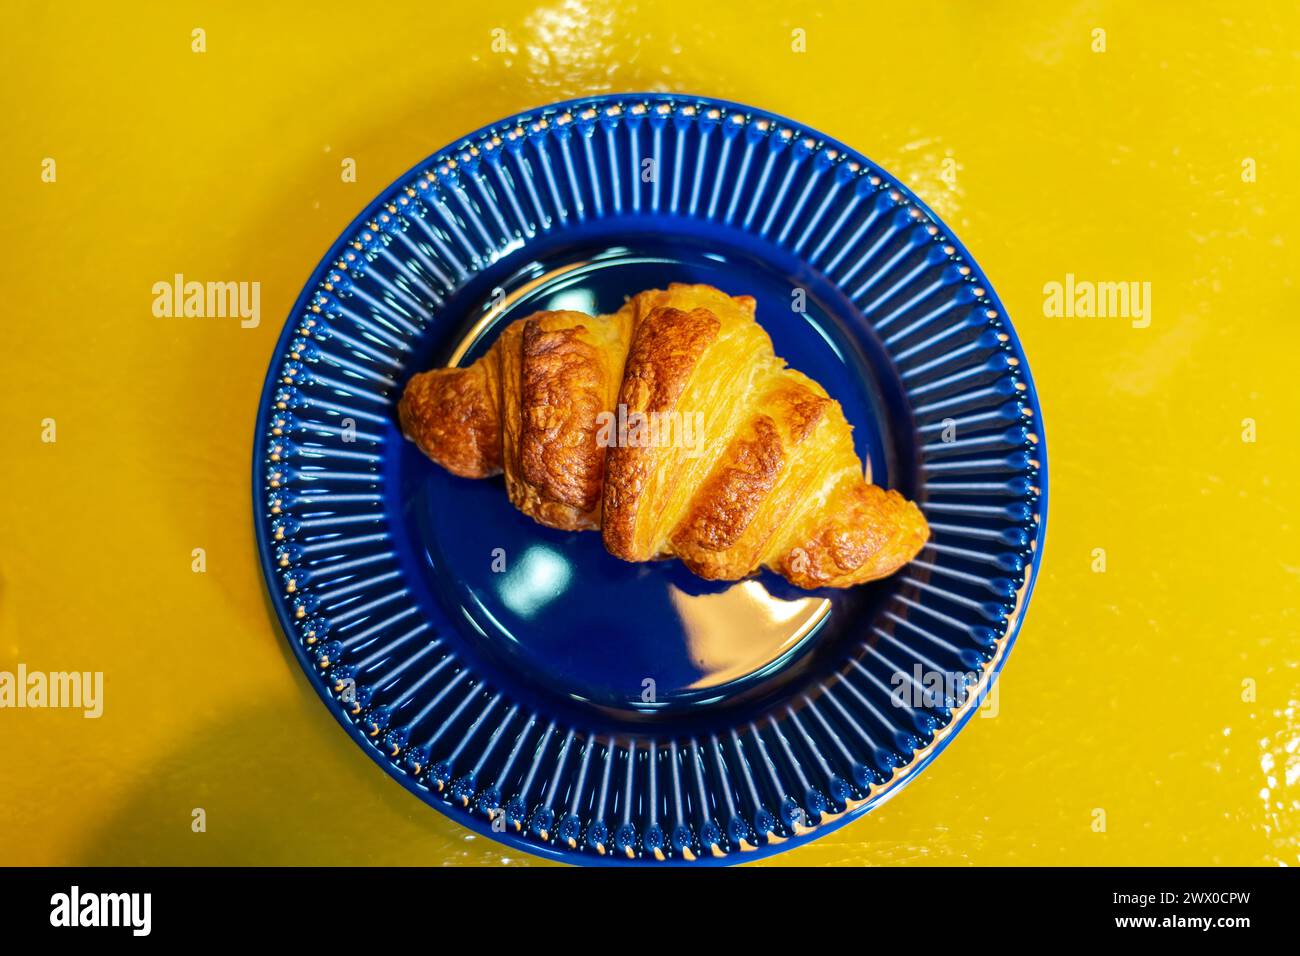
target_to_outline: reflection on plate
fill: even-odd
[[[830,613],[830,600],[818,597],[783,599],[773,596],[759,581],[745,581],[717,594],[692,595],[675,588],[671,597],[685,629],[687,653],[700,667],[702,675],[690,689],[717,687],[771,666],[813,633]]]

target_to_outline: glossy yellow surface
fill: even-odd
[[[410,4],[404,13],[329,2],[297,15],[270,3],[110,5],[7,5],[0,55],[3,329],[0,357],[0,669],[103,670],[104,716],[52,710],[0,710],[0,863],[534,863],[452,824],[391,782],[329,718],[273,627],[255,557],[249,511],[249,462],[255,404],[278,327],[320,254],[371,197],[421,157],[475,127],[520,109],[591,91],[692,90],[765,106],[846,140],[911,184],[957,231],[992,279],[1019,331],[1043,400],[1051,460],[1051,516],[1045,567],[992,719],[977,718],[922,777],[869,817],[770,864],[1297,864],[1300,829],[1300,549],[1296,546],[1300,331],[1297,316],[1300,24],[1291,3],[1032,3],[820,4],[798,13],[782,2]],[[261,282],[261,322],[154,318],[152,287],[173,277]],[[1044,284],[1075,280],[1150,282],[1151,320],[1046,317]],[[206,549],[206,573],[191,571],[193,548]],[[206,52],[192,52],[192,29],[206,30]],[[204,808],[207,832],[192,832],[193,809]],[[356,160],[356,183],[341,181],[346,158]],[[53,418],[57,441],[42,442],[43,420]]]

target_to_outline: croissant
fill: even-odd
[[[929,537],[927,524],[916,504],[866,481],[843,411],[818,383],[785,365],[756,319],[754,298],[728,295],[710,286],[677,284],[633,296],[617,314],[593,317],[573,311],[541,312],[509,324],[485,355],[467,367],[434,369],[411,378],[398,405],[402,431],[430,458],[458,477],[481,478],[503,473],[510,503],[545,526],[567,530],[600,530],[608,552],[635,563],[674,556],[703,579],[736,580],[768,567],[799,588],[847,587],[890,575],[916,555]]]

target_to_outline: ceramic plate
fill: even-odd
[[[255,523],[263,567],[286,637],[327,706],[373,759],[419,798],[468,827],[532,853],[578,863],[700,865],[748,860],[801,844],[870,810],[925,767],[981,704],[1013,641],[1031,591],[1045,530],[1046,464],[1042,424],[1028,367],[1001,303],[964,246],[906,187],[857,152],[793,121],[750,107],[686,95],[605,96],[544,107],[485,127],[419,164],[370,204],[321,261],[295,306],[272,358],[257,421],[254,454]],[[733,294],[752,294],[778,354],[825,386],[843,406],[873,481],[917,500],[934,530],[931,544],[894,578],[845,591],[800,592],[769,573],[734,584],[701,581],[675,561],[630,566],[607,555],[598,534],[546,530],[509,506],[501,481],[458,480],[424,458],[397,430],[395,404],[415,371],[476,359],[505,324],[541,308],[613,313],[629,294],[674,282],[707,282]]]

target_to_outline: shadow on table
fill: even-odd
[[[72,862],[92,866],[143,865],[462,865],[539,864],[544,862],[477,836],[422,803],[389,778],[339,727],[308,683],[278,627],[268,597],[264,593],[266,639],[278,642],[285,665],[293,674],[293,694],[233,708],[229,716],[192,735],[185,747],[160,755],[154,764],[141,770],[139,783],[126,802],[111,813]],[[204,810],[206,830],[196,833],[194,810]]]

